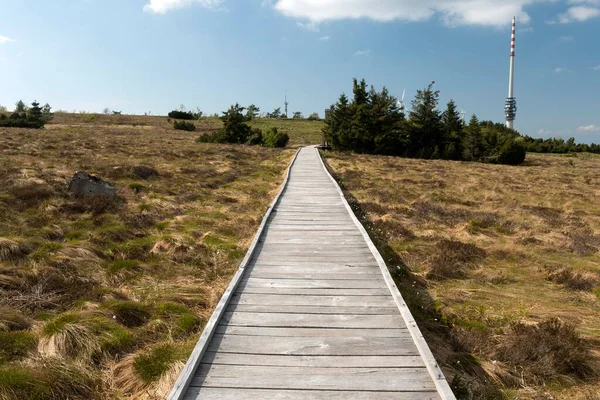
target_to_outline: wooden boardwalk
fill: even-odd
[[[302,148],[290,168],[287,182],[268,213],[247,256],[215,311],[169,398],[173,400],[212,399],[424,399],[455,399],[396,288],[379,254],[351,211],[337,185],[324,168],[316,148]]]

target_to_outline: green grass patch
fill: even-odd
[[[39,400],[50,399],[52,395],[52,389],[40,380],[29,370],[25,368],[17,366],[5,366],[0,369],[0,398],[5,399],[18,399]]]
[[[47,322],[44,326],[42,333],[44,337],[50,337],[63,331],[64,331],[67,325],[81,322],[83,318],[81,315],[74,313],[65,313]]]
[[[155,224],[155,228],[160,232],[164,232],[169,226],[169,222],[167,221],[163,221],[165,222],[159,222]]]
[[[35,260],[41,260],[46,258],[49,256],[54,254],[63,248],[63,244],[56,242],[45,242],[35,250],[35,252],[30,256]]]
[[[71,241],[80,240],[83,238],[84,234],[84,232],[82,231],[73,231],[65,234],[65,239]]]
[[[16,331],[14,332],[0,332],[0,363],[9,361],[13,361],[21,359],[25,357],[37,347],[37,338],[33,333],[21,331]]]
[[[146,188],[143,184],[135,182],[129,185],[129,188],[133,190],[136,194],[141,192],[146,189]]]
[[[181,360],[185,360],[187,356],[186,351],[180,347],[170,343],[166,343],[157,345],[150,350],[137,355],[134,360],[133,365],[136,373],[144,382],[149,383],[153,382],[159,379],[170,367],[174,363]]]
[[[129,271],[138,269],[140,267],[140,263],[138,261],[134,260],[116,260],[112,262],[111,262],[108,267],[108,272],[112,274],[115,274],[123,270],[129,270]]]

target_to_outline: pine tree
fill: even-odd
[[[483,155],[484,148],[483,138],[481,133],[481,129],[478,118],[474,115],[472,115],[469,124],[465,129],[464,152],[464,159],[471,161],[476,161],[480,160]]]
[[[437,108],[439,100],[439,91],[433,89],[434,81],[423,90],[418,90],[416,95],[411,104],[412,108],[409,117],[412,125],[410,143],[411,150],[412,155],[420,154],[425,158],[429,158],[433,152],[436,145],[439,146],[442,141],[442,131],[441,116]]]
[[[441,123],[443,127],[443,137],[445,144],[445,149],[442,153],[442,158],[454,160],[459,160],[462,158],[463,150],[462,146],[463,138],[463,123],[460,115],[453,100],[449,100],[446,110],[442,114],[441,119]]]

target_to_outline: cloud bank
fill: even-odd
[[[15,40],[5,36],[1,35],[0,36],[0,44],[2,44],[10,42],[14,42]]]
[[[531,20],[529,16],[524,10],[525,6],[545,0],[319,0],[279,0],[274,4],[274,8],[286,16],[309,20],[316,23],[333,20],[352,19],[364,18],[382,22],[398,20],[411,21],[424,21],[437,16],[448,26],[465,25],[504,26],[513,16],[517,16],[521,23],[527,23]]]
[[[196,4],[209,9],[215,9],[221,6],[224,0],[149,0],[147,4],[144,6],[143,11],[158,14],[164,14],[171,10],[177,9]]]

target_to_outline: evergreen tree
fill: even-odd
[[[410,119],[412,128],[410,135],[410,153],[424,158],[430,158],[436,145],[438,146],[443,145],[442,132],[441,115],[437,108],[439,100],[439,91],[433,89],[434,81],[423,90],[418,90],[416,95],[412,103],[412,109],[410,113]]]
[[[476,161],[480,160],[483,155],[484,146],[483,139],[481,132],[481,128],[477,116],[473,114],[468,125],[465,129],[464,150],[464,159],[470,161]]]
[[[449,100],[446,110],[442,114],[441,121],[445,143],[445,150],[441,157],[446,159],[459,160],[462,158],[463,148],[462,144],[463,140],[463,123],[460,115],[453,100]]]
[[[260,112],[260,108],[253,104],[252,104],[247,108],[246,117],[248,121],[255,119],[258,116]]]

